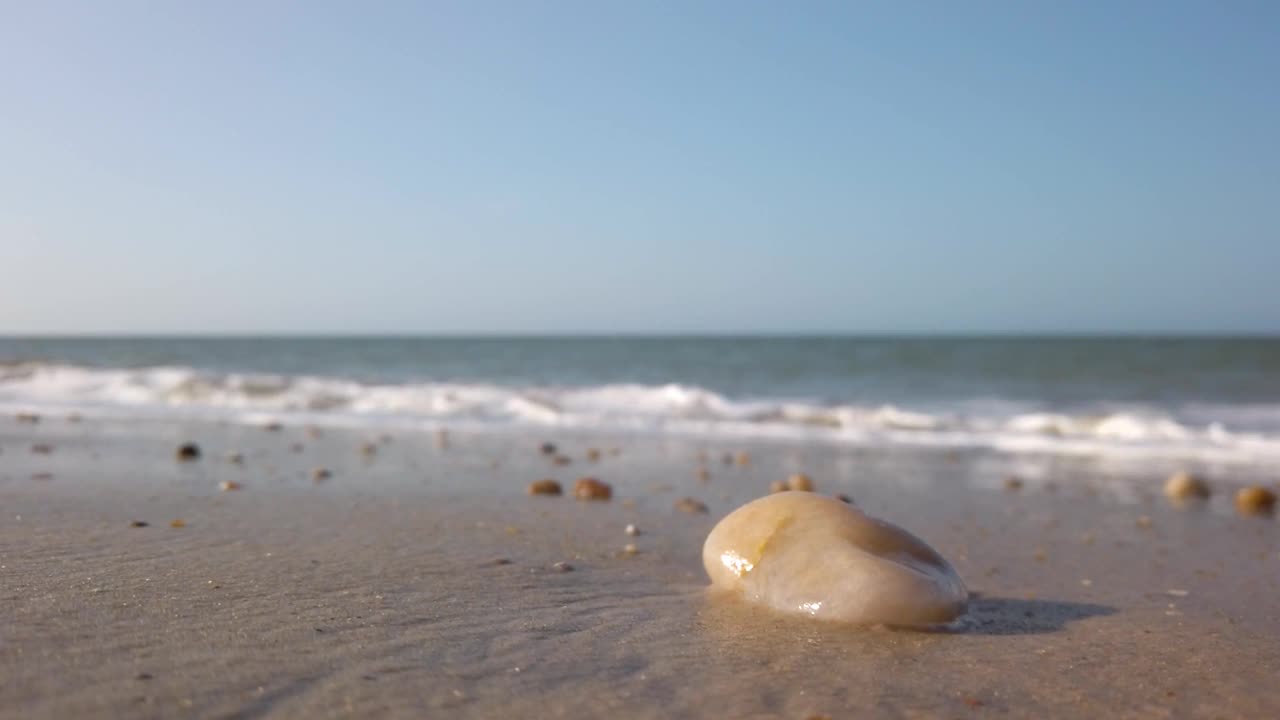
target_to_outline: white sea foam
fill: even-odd
[[[372,384],[334,378],[211,373],[180,367],[101,369],[42,363],[0,365],[0,407],[7,411],[68,412],[115,417],[178,417],[258,422],[271,417],[320,424],[531,428],[536,427],[689,433],[728,437],[766,437],[870,445],[913,445],[990,448],[1002,451],[1113,455],[1156,455],[1253,462],[1280,459],[1280,406],[1195,405],[1172,413],[1143,406],[1075,414],[1029,410],[1025,405],[996,399],[969,404],[952,412],[927,413],[890,405],[824,404],[799,400],[733,399],[695,386],[618,384],[590,387],[514,387],[475,383]]]

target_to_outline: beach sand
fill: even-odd
[[[1229,495],[1240,484],[1276,481],[1255,472],[1207,468],[1217,493],[1208,503],[1176,508],[1159,493],[1172,464],[1117,468],[1086,458],[1003,457],[992,453],[858,449],[762,442],[714,445],[690,438],[453,433],[443,449],[431,433],[307,432],[211,424],[148,425],[46,417],[36,424],[0,421],[0,716],[18,718],[117,717],[626,717],[642,718],[979,717],[1256,718],[1280,714],[1280,521],[1236,516]],[[700,545],[716,520],[798,470],[813,476],[820,492],[850,494],[860,506],[921,536],[951,561],[975,594],[968,617],[948,629],[932,632],[853,628],[772,614],[707,592]],[[527,496],[527,483],[548,476],[567,485],[589,474],[614,485],[609,502]],[[201,460],[177,463],[173,450],[184,440],[200,444]],[[707,503],[709,514],[689,514],[672,508],[686,495]],[[537,450],[544,439],[573,462],[559,467]],[[725,464],[723,453],[749,452],[749,465]],[[1023,478],[1020,490],[1005,489],[1010,473]],[[317,466],[333,472],[328,480],[311,479]],[[602,449],[598,463],[585,459],[589,447]]]

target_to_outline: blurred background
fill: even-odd
[[[0,5],[0,400],[11,410],[51,407],[108,414],[242,418],[293,413],[314,422],[588,427],[1096,453],[1144,452],[1255,461],[1280,456],[1280,241],[1280,97],[1274,90],[1280,10],[1270,3],[875,4],[815,3],[797,10],[768,3],[216,3],[8,3]]]

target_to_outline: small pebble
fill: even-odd
[[[695,514],[704,514],[710,512],[706,504],[693,498],[685,497],[676,501],[674,505],[675,509],[688,513]]]
[[[696,476],[699,481],[703,482],[707,482],[711,480],[711,475],[708,469],[704,468],[699,468],[696,472]]]
[[[572,460],[570,457],[562,455],[557,455],[552,458],[553,464],[560,466],[565,466],[571,464]]]
[[[1019,491],[1024,487],[1024,483],[1022,479],[1015,476],[1007,476],[1004,481],[1004,486],[1006,490],[1013,492]]]
[[[308,438],[313,439],[317,439],[323,436],[323,432],[319,427],[313,426],[307,426],[305,429],[305,433]]]
[[[184,528],[186,525],[185,521],[181,519],[175,519],[171,520],[169,524],[171,528]]]
[[[814,489],[814,484],[812,480],[808,475],[801,473],[790,475],[786,483],[787,489],[794,491],[812,492]]]
[[[1240,489],[1235,496],[1235,506],[1238,512],[1245,515],[1260,515],[1271,514],[1274,510],[1276,503],[1276,494],[1265,487],[1253,486]]]
[[[586,477],[578,479],[575,483],[574,490],[575,497],[580,500],[609,500],[612,495],[612,489],[610,485],[594,478]]]
[[[499,557],[491,560],[486,563],[487,565],[494,566],[503,566],[512,564],[512,562],[509,558]]]
[[[228,480],[220,482],[219,486],[222,491],[233,491],[242,489],[242,484],[238,482]]]
[[[186,443],[179,446],[175,452],[176,459],[180,461],[193,461],[199,459],[201,452],[198,446],[193,443]]]
[[[628,524],[625,529],[625,533],[630,536],[637,536],[641,534],[640,529],[636,525],[632,524]]]
[[[749,466],[751,463],[751,459],[750,454],[745,451],[739,451],[734,459],[736,464],[742,467]]]
[[[628,543],[623,547],[623,552],[628,555],[632,555],[638,553],[638,548],[636,544],[632,543]]]
[[[366,442],[361,445],[360,450],[361,453],[366,456],[372,456],[376,454],[378,450],[377,444],[370,442]]]
[[[15,417],[18,423],[37,424],[40,420],[40,415],[33,413],[18,413]]]
[[[317,482],[327,480],[332,477],[332,473],[329,469],[322,467],[314,468],[311,474],[312,479]]]
[[[527,489],[528,495],[547,495],[558,496],[562,494],[562,487],[558,481],[551,479],[544,479],[530,483]]]
[[[35,454],[40,454],[47,455],[53,453],[53,448],[51,445],[44,443],[38,443],[31,446],[31,452]]]
[[[855,504],[853,500],[850,496],[846,494],[841,493],[833,496],[837,499],[847,504]]]
[[[556,445],[552,443],[548,442],[543,442],[539,447],[540,452],[545,455],[555,455],[557,451]]]
[[[556,563],[551,566],[553,571],[562,572],[569,572],[574,570],[573,566],[566,562],[562,561]]]
[[[305,448],[304,444],[300,442],[295,442],[290,445],[290,450],[295,453],[301,453]]]
[[[31,475],[31,480],[44,481],[52,480],[54,477],[53,473],[49,472],[39,472]]]
[[[272,421],[264,424],[262,427],[263,430],[271,432],[277,432],[283,429],[283,424],[277,421]]]
[[[243,464],[245,459],[243,454],[239,452],[234,452],[227,455],[227,461],[236,464]]]
[[[1164,485],[1164,492],[1168,498],[1177,501],[1192,499],[1204,499],[1210,497],[1211,493],[1210,485],[1201,478],[1184,471],[1173,474]]]
[[[1136,526],[1143,529],[1147,529],[1151,528],[1153,523],[1151,517],[1144,515],[1137,517],[1135,522]]]
[[[588,461],[595,462],[600,460],[601,452],[595,448],[591,448],[586,451],[586,457]]]
[[[775,480],[770,483],[769,490],[771,494],[784,492],[788,490],[788,485],[785,481],[779,480]]]
[[[149,523],[145,521],[135,520],[130,522],[130,527],[135,528],[141,528],[148,527]]]

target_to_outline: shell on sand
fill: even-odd
[[[966,612],[968,591],[950,564],[924,542],[896,526],[868,516],[854,506],[813,493],[790,491],[766,496],[746,504],[721,520],[708,536],[703,549],[703,563],[714,587],[741,593],[746,600],[781,611],[864,625],[923,626],[951,621]]]

